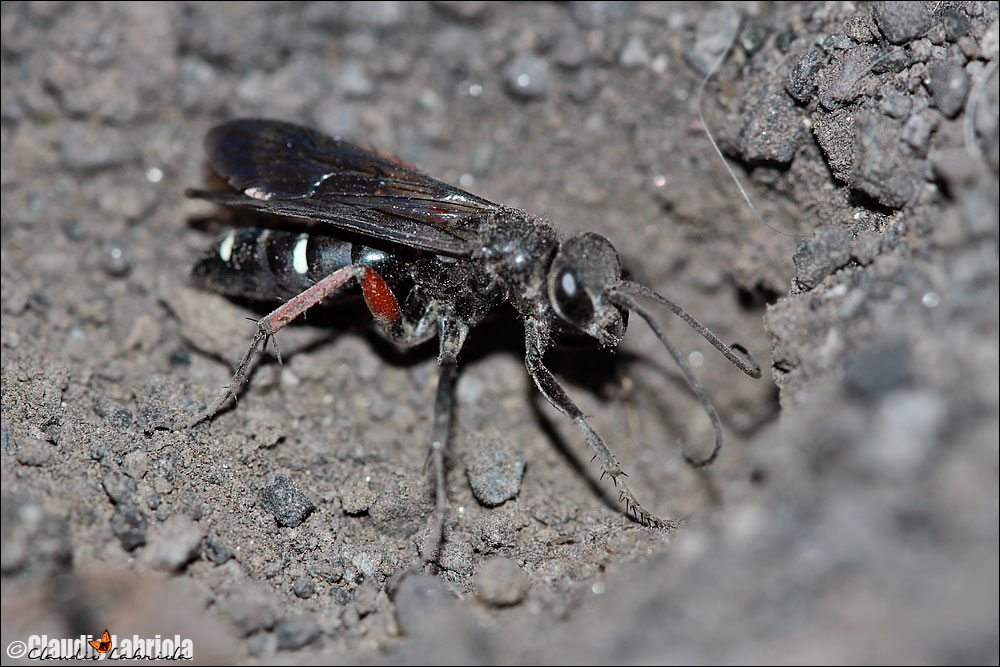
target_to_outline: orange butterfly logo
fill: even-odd
[[[111,648],[111,639],[107,628],[103,633],[100,641],[96,640],[89,640],[89,644],[99,653],[107,653]]]

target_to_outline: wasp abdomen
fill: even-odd
[[[325,236],[257,228],[246,228],[231,231],[207,254],[196,265],[193,271],[194,281],[201,286],[232,296],[268,300],[278,298],[283,299],[298,294],[333,272],[352,264],[352,243]]]

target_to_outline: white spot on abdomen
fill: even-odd
[[[233,230],[221,241],[219,248],[219,255],[222,261],[227,263],[230,261],[234,244],[236,232]]]
[[[293,270],[299,274],[306,274],[309,270],[307,256],[308,234],[304,233],[300,235],[293,250]]]

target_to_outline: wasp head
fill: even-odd
[[[611,302],[609,298],[612,289],[621,282],[621,264],[617,251],[608,239],[596,233],[587,233],[572,237],[563,242],[549,268],[547,279],[548,298],[555,312],[564,322],[596,339],[604,346],[615,347],[620,343],[624,334],[627,320],[627,310]]]

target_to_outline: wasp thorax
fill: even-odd
[[[539,298],[543,292],[551,260],[559,245],[557,232],[541,220],[514,209],[504,209],[487,222],[483,235],[483,246],[476,256],[490,273],[495,276],[506,286],[509,299],[519,311],[526,314],[534,312]]]
[[[621,266],[617,251],[605,237],[594,233],[586,233],[569,239],[563,242],[549,269],[547,286],[549,299],[557,315],[566,322],[598,339],[602,344],[616,346],[624,333],[624,313],[607,299],[610,288],[620,282]]]

